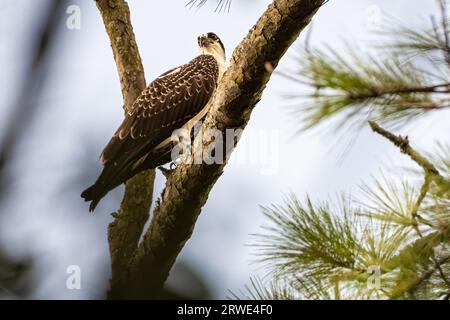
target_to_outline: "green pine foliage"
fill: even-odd
[[[388,124],[405,124],[413,118],[430,112],[450,108],[450,40],[449,23],[444,2],[439,25],[436,18],[432,19],[431,26],[419,30],[400,24],[391,18],[386,21],[385,32],[381,33],[382,47],[376,46],[376,53],[363,51],[346,43],[347,53],[329,47],[321,48],[305,48],[298,57],[298,68],[294,73],[282,74],[302,86],[310,89],[308,94],[289,94],[295,105],[294,113],[300,117],[303,130],[311,128],[329,119],[336,119],[336,115],[342,115],[335,128],[345,128],[349,126],[360,127],[369,119]]]
[[[216,3],[215,12],[229,12],[231,8],[231,0],[217,0]],[[189,0],[186,4],[186,6],[192,8],[194,7],[199,8],[206,4],[207,0]]]
[[[258,261],[267,268],[271,279],[276,283],[285,285],[271,292],[272,284],[267,288],[258,282],[258,290],[253,290],[253,295],[245,295],[254,298],[283,297],[276,292],[289,292],[289,298],[320,299],[413,299],[417,298],[436,299],[448,298],[450,291],[450,221],[449,198],[437,196],[431,187],[423,198],[421,184],[410,184],[406,182],[393,183],[384,177],[361,187],[363,191],[363,199],[350,199],[344,196],[338,204],[328,203],[315,203],[308,197],[302,202],[294,195],[289,195],[283,204],[263,208],[263,212],[269,222],[260,234],[255,235],[255,247]],[[254,282],[247,290],[256,287]]]
[[[268,272],[264,280],[252,280],[245,290],[233,296],[258,299],[450,299],[450,146],[449,141],[440,142],[433,153],[422,153],[412,148],[407,137],[397,136],[377,124],[405,125],[413,118],[450,108],[450,34],[448,14],[450,7],[446,0],[439,0],[440,16],[432,18],[430,26],[420,29],[390,22],[391,29],[382,35],[386,45],[378,49],[380,54],[372,55],[352,50],[346,55],[331,48],[305,50],[299,60],[299,71],[287,77],[312,91],[306,96],[294,95],[290,98],[301,99],[296,111],[302,118],[302,131],[323,123],[340,120],[347,125],[366,126],[368,118],[372,131],[393,143],[403,153],[409,156],[415,164],[413,169],[404,170],[402,178],[381,173],[381,177],[362,184],[359,198],[340,196],[339,201],[317,202],[308,196],[303,201],[291,193],[282,204],[263,207],[262,211],[268,221],[259,234],[253,236],[257,260]]]
[[[291,300],[298,299],[298,295],[297,297],[296,292],[289,287],[290,286],[282,285],[276,282],[273,282],[267,285],[259,278],[250,278],[250,285],[246,285],[243,290],[239,290],[239,293],[230,292],[230,299],[261,300]]]

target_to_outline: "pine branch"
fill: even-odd
[[[361,188],[367,198],[367,200],[360,202],[364,209],[360,215],[373,219],[384,222],[404,228],[410,227],[415,225],[415,221],[412,212],[416,212],[417,200],[417,193],[414,187],[409,184],[405,181],[403,181],[400,188],[395,184],[389,181],[383,174],[381,180],[375,178],[375,183],[376,189],[364,183]]]
[[[259,101],[272,72],[285,52],[311,20],[313,16],[325,0],[274,0],[250,32],[235,50],[229,67],[219,85],[211,102],[212,110],[203,125],[202,131],[216,129],[224,134],[226,129],[244,129],[249,120],[253,107]],[[157,296],[176,258],[186,242],[190,237],[201,209],[206,202],[210,191],[222,173],[226,163],[207,165],[185,164],[179,165],[169,177],[159,203],[155,209],[150,226],[132,261],[130,268],[130,276],[113,289],[115,297],[124,297],[146,298]],[[202,143],[197,141],[196,146]]]
[[[420,219],[421,223],[428,224],[426,220],[417,215],[417,210],[422,203],[432,186],[432,182],[434,182],[440,191],[447,195],[448,190],[445,190],[445,187],[450,185],[450,181],[442,175],[436,167],[424,156],[410,146],[408,137],[397,136],[382,128],[375,121],[368,121],[373,131],[379,134],[392,142],[395,146],[399,147],[402,153],[406,154],[424,170],[424,182],[421,188],[420,195],[417,200],[413,214],[416,218]]]
[[[305,122],[306,129],[310,128],[337,114],[345,114],[344,120],[348,126],[349,120],[358,121],[366,119],[369,112],[374,119],[381,119],[392,122],[411,118],[429,111],[442,109],[450,107],[450,82],[430,84],[423,72],[410,62],[405,63],[392,56],[381,61],[374,57],[363,57],[351,52],[351,59],[346,59],[339,53],[331,49],[326,52],[318,49],[305,52],[305,56],[300,62],[301,68],[295,76],[301,83],[305,83],[314,91],[306,96],[299,95],[291,97],[301,99],[298,112]]]
[[[381,98],[385,96],[400,95],[404,94],[423,93],[431,93],[450,94],[450,82],[445,84],[435,85],[430,86],[403,88],[382,90],[375,90],[371,92],[367,93],[349,93],[349,98],[359,100],[372,99]],[[427,106],[421,105],[416,102],[412,102],[411,107],[424,108],[432,108],[432,106]],[[438,108],[449,107],[449,105],[439,104],[438,103],[434,105],[434,108]],[[450,104],[450,99],[446,102]]]
[[[432,188],[431,193],[434,198],[438,203],[430,207],[432,208],[436,205],[440,206],[443,208],[447,207],[447,211],[450,211],[450,144],[444,144],[438,143],[438,147],[435,154],[430,154],[429,156],[433,161],[440,172],[446,180],[446,182],[437,185]]]
[[[401,23],[394,19],[390,19],[385,23],[385,27],[381,34],[393,38],[389,41],[383,43],[383,46],[392,49],[401,56],[406,57],[413,57],[418,56],[423,57],[440,68],[443,62],[450,68],[450,48],[449,43],[450,31],[448,27],[448,8],[446,0],[437,0],[440,13],[440,17],[431,16],[431,26],[427,28],[422,28],[412,27]],[[395,33],[395,37],[391,36]]]
[[[439,186],[448,185],[449,181],[441,175],[437,168],[424,156],[410,146],[408,137],[397,136],[379,126],[375,121],[369,121],[372,130],[392,142],[395,146],[399,147],[402,153],[406,154],[424,170],[424,181],[420,191],[419,197],[417,199],[413,209],[412,214],[414,219],[420,219],[422,223],[428,224],[429,223],[418,215],[417,212],[427,194],[430,190],[432,182],[434,182]]]
[[[447,6],[446,0],[438,0],[439,8],[440,6],[441,16],[441,26],[442,26],[445,48],[445,59],[450,68],[450,31],[448,27]]]
[[[213,11],[217,12],[226,11],[224,12],[229,12],[231,7],[231,0],[216,0],[217,4],[215,10]],[[206,5],[207,0],[189,0],[186,5],[187,6],[191,8],[192,8],[195,6],[198,8],[202,7],[205,3]]]
[[[398,292],[395,292],[392,296],[391,294],[390,299],[396,299],[404,297],[404,294],[407,293],[412,296],[416,290],[426,281],[429,280],[438,269],[438,266],[440,266],[450,261],[450,256],[447,256],[442,258],[437,261],[435,265],[434,265],[426,271],[419,277],[412,282],[402,290]]]
[[[293,194],[286,202],[284,206],[273,206],[263,209],[264,215],[271,221],[271,225],[263,228],[267,231],[256,235],[257,244],[253,246],[258,249],[258,261],[268,265],[274,277],[280,278],[308,296],[320,293],[323,295],[334,286],[336,282],[346,279],[364,276],[366,269],[362,261],[365,250],[361,244],[359,224],[353,211],[344,206],[339,215],[330,211],[328,204],[314,205],[308,198],[303,205]],[[319,282],[321,288],[315,288]]]
[[[419,238],[423,239],[423,236],[419,228],[419,223],[423,223],[429,226],[433,226],[429,222],[422,218],[418,213],[419,208],[430,190],[432,181],[436,181],[438,184],[442,183],[446,183],[446,181],[435,166],[427,159],[422,155],[413,149],[410,145],[407,137],[396,136],[371,121],[370,125],[373,131],[383,136],[396,145],[404,153],[410,156],[410,158],[423,168],[425,176],[419,195],[412,210],[412,217],[414,221],[414,225],[413,226],[417,233]],[[439,271],[439,275],[448,286],[449,282],[440,265],[445,262],[448,258],[442,262],[437,259],[434,252],[431,252],[430,257],[434,263],[434,268],[433,268],[426,272],[419,278],[408,286],[404,291],[412,294],[419,285],[430,277],[437,270]],[[401,293],[397,292],[394,296],[395,297]]]
[[[368,118],[399,124],[418,116],[434,111],[450,108],[450,84],[448,80],[448,71],[443,69],[441,55],[449,53],[448,42],[450,37],[446,12],[447,6],[443,0],[439,0],[441,4],[442,18],[439,24],[435,23],[435,31],[413,29],[407,26],[399,26],[392,20],[382,35],[390,37],[378,55],[360,54],[348,44],[349,52],[345,55],[328,47],[324,50],[305,50],[299,60],[299,70],[289,74],[279,73],[293,82],[305,85],[311,89],[311,93],[290,95],[289,98],[299,100],[297,112],[303,124],[302,130],[309,129],[339,114],[342,120],[337,124],[337,128],[359,127]],[[432,70],[424,71],[419,57],[425,57]]]
[[[294,300],[298,299],[294,290],[286,285],[282,285],[276,282],[277,281],[272,282],[267,285],[259,278],[250,278],[250,285],[245,285],[244,290],[240,290],[236,292],[230,291],[232,298],[239,300],[243,299],[248,300]]]
[[[153,187],[155,174],[154,170],[149,170],[138,175],[126,182],[125,193],[120,208],[114,215],[115,219],[108,227],[108,235],[112,264],[112,270],[111,287],[125,277],[128,271],[127,267],[132,256],[136,249],[145,224],[149,217],[149,212],[152,201]],[[131,106],[134,101],[145,87],[144,71],[132,27],[128,5],[125,0],[97,0],[96,3],[101,15],[107,32],[110,39],[116,65],[120,79],[125,109]]]
[[[314,205],[308,200],[306,204],[302,204],[293,196],[284,206],[272,206],[268,208],[262,208],[264,213],[272,223],[270,227],[264,227],[268,232],[256,235],[258,242],[255,246],[258,250],[259,261],[270,267],[271,274],[282,283],[286,284],[299,296],[309,299],[335,299],[387,297],[385,290],[389,286],[384,282],[383,288],[369,288],[367,284],[373,274],[373,267],[376,266],[382,273],[383,281],[389,281],[393,276],[391,269],[398,266],[399,258],[394,259],[408,238],[408,233],[400,229],[395,230],[390,223],[375,224],[369,219],[365,219],[360,215],[359,211],[344,205],[336,212],[330,211],[330,204]]]
[[[426,158],[421,154],[411,147],[409,141],[408,137],[397,136],[382,128],[377,123],[373,121],[369,121],[372,130],[377,133],[384,137],[390,141],[401,150],[402,153],[406,154],[424,170],[425,174],[439,181],[443,182],[444,178],[440,174],[436,167]]]

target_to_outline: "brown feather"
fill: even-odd
[[[126,115],[124,120],[102,152],[101,157],[104,168],[96,183],[82,194],[86,201],[97,201],[109,191],[141,171],[152,168],[170,161],[170,153],[166,149],[158,151],[165,154],[160,154],[153,150],[158,144],[170,137],[173,131],[180,128],[203,109],[210,98],[216,86],[219,73],[219,65],[212,55],[200,55],[181,67],[172,69],[158,77],[145,89],[131,106],[126,109]],[[139,160],[147,154],[145,161],[140,165]]]

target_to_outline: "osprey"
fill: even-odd
[[[171,151],[172,147],[171,136],[173,131],[182,128],[189,130],[206,115],[209,107],[208,103],[211,98],[225,67],[225,50],[223,44],[216,34],[211,32],[198,37],[199,55],[184,65],[171,69],[154,80],[142,92],[131,106],[126,108],[125,118],[101,154],[101,160],[104,167],[96,182],[80,194],[87,201],[91,201],[89,211],[93,211],[99,202],[108,192],[126,181],[141,171],[154,168],[171,161]]]

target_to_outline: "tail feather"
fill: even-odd
[[[86,201],[91,201],[89,208],[89,211],[92,212],[94,211],[99,202],[106,194],[96,183],[85,190],[81,193],[81,197]]]
[[[123,165],[110,164],[106,164],[101,174],[95,183],[81,193],[81,197],[86,201],[90,201],[89,211],[93,212],[101,199],[111,190],[123,183],[141,171],[154,168],[170,161],[171,152],[171,148],[160,150],[158,153],[152,154],[147,158],[145,162],[134,168],[132,166],[134,159],[127,159],[128,155],[124,155],[117,163],[121,163]]]

